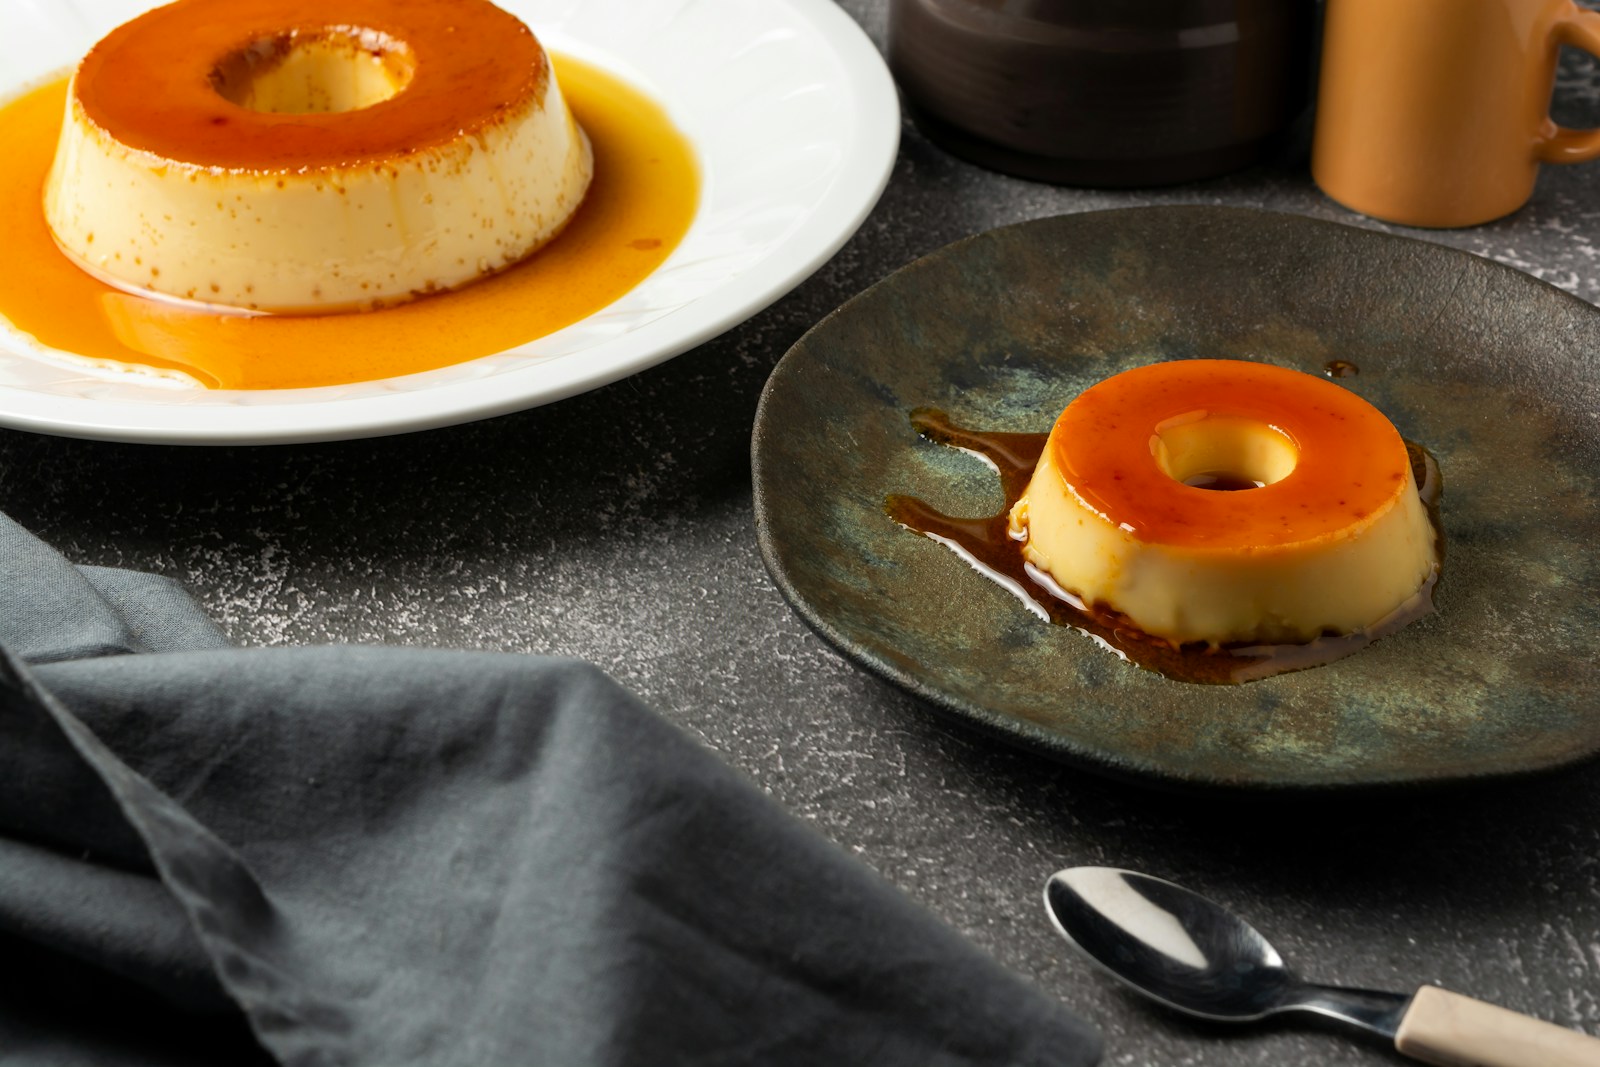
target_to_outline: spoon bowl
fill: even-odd
[[[1257,930],[1209,900],[1173,883],[1134,872],[1110,868],[1086,867],[1060,871],[1046,882],[1047,909],[1062,934],[1108,973],[1172,1008],[1209,1019],[1236,1022],[1256,1021],[1282,1008],[1299,983],[1276,951]]]

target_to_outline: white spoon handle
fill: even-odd
[[[1398,1028],[1394,1044],[1399,1052],[1436,1067],[1600,1067],[1600,1039],[1432,986],[1418,989]]]

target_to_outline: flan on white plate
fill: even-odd
[[[1144,633],[1173,644],[1289,644],[1372,629],[1411,602],[1431,581],[1439,567],[1437,540],[1405,443],[1387,418],[1364,399],[1330,381],[1276,366],[1232,360],[1185,360],[1138,367],[1100,382],[1077,397],[1058,418],[1024,494],[1010,511],[1009,528],[1027,562],[1083,604],[1120,615]]]
[[[90,51],[73,74],[58,150],[43,193],[46,219],[59,246],[83,269],[122,289],[253,312],[314,313],[375,308],[465,284],[520,261],[556,235],[580,205],[593,174],[592,148],[567,108],[541,43],[520,21],[484,0],[179,0],[117,27]]]

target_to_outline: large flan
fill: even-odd
[[[59,246],[85,270],[123,289],[251,311],[309,313],[376,307],[464,284],[520,261],[553,237],[577,209],[592,177],[591,147],[569,112],[542,46],[523,23],[484,0],[178,0],[114,29],[86,55],[72,77],[60,140],[44,193],[45,216]]]
[[[1126,620],[1147,635],[1177,646],[1200,642],[1212,645],[1305,643],[1327,634],[1355,634],[1377,627],[1414,600],[1438,572],[1437,540],[1404,441],[1386,417],[1357,394],[1322,378],[1270,365],[1228,360],[1186,360],[1142,366],[1108,378],[1080,394],[1057,419],[1025,491],[1010,510],[1009,527],[1030,567],[1060,594]]]

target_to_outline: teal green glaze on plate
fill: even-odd
[[[1600,751],[1600,561],[1600,310],[1524,274],[1438,245],[1304,218],[1238,209],[1171,206],[1042,219],[969,238],[913,263],[846,304],[802,338],[775,368],[758,409],[752,450],[758,539],[769,571],[789,602],[818,633],[859,664],[971,724],[1093,770],[1163,784],[1303,789],[1464,780],[1532,772],[1576,762]],[[978,460],[918,438],[908,412],[931,405],[976,430],[1045,431],[1076,393],[1113,373],[1151,361],[1197,357],[1247,358],[1316,373],[1335,358],[1357,364],[1360,374],[1339,381],[1383,409],[1403,434],[1433,451],[1443,472],[1447,558],[1433,614],[1339,663],[1233,687],[1181,683],[1129,665],[1076,631],[1043,622],[944,548],[895,525],[882,510],[886,494],[910,493],[953,515],[991,515],[1003,505],[996,477]]]

